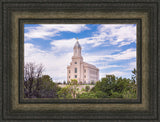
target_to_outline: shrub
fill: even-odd
[[[110,98],[123,98],[122,94],[117,92],[112,92],[112,96],[111,94]]]
[[[87,98],[89,99],[90,98],[97,98],[95,94],[96,93],[90,92],[86,92],[84,93],[80,94],[79,93],[78,98],[88,99]]]
[[[85,89],[86,93],[87,92],[90,90],[90,86],[86,86]]]
[[[95,94],[97,98],[108,98],[109,97],[107,93],[100,91],[96,91]]]

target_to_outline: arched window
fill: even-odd
[[[77,68],[75,68],[75,73],[77,73]]]
[[[74,63],[77,64],[77,62]]]

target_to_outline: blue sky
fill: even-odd
[[[136,66],[136,24],[24,24],[24,35],[25,47],[24,51],[25,55],[25,62],[35,62],[36,64],[40,64],[44,65],[45,69],[44,74],[50,75],[55,82],[67,80],[67,65],[69,65],[71,61],[71,58],[73,54],[73,47],[76,41],[77,36],[79,41],[79,42],[82,47],[82,54],[84,61],[90,63],[94,65],[100,69],[100,78],[105,77],[106,74],[114,74],[118,77],[123,76],[121,77],[131,78],[131,72]]]

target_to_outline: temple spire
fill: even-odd
[[[79,43],[78,38],[77,39],[77,40],[74,46],[74,56],[82,57],[81,56],[81,47]]]
[[[81,48],[80,43],[79,45],[78,37],[77,40],[74,46],[74,48]]]

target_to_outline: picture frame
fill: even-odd
[[[99,103],[97,104],[102,103],[137,103],[141,102],[141,89],[140,80],[137,81],[137,85],[139,86],[137,89],[137,98],[129,99],[118,99],[113,98],[107,99],[102,98],[94,99],[65,99],[29,99],[25,98],[24,100],[24,86],[23,82],[23,77],[21,77],[22,79],[20,80],[19,81],[19,91],[20,89],[19,96],[19,103],[32,103],[30,102],[37,103],[71,103],[69,102],[76,103]],[[20,40],[22,40],[20,45],[22,45],[23,46],[24,42],[24,25],[28,23],[31,24],[35,23],[38,24],[63,24],[65,20],[65,24],[70,24],[84,23],[82,24],[89,23],[96,24],[100,23],[105,24],[103,23],[113,24],[111,23],[124,24],[136,24],[137,26],[137,30],[140,30],[141,28],[141,20],[139,19],[134,19],[130,20],[124,19],[123,22],[121,20],[113,19],[92,19],[66,19],[60,20],[62,19],[58,19],[46,20],[48,19],[38,20],[34,19],[34,22],[33,20],[19,19],[20,34]],[[140,67],[141,61],[140,55],[138,55],[137,59],[137,65]],[[137,41],[137,50],[141,50],[141,42],[142,41]],[[141,68],[139,68],[138,69],[139,75],[137,75],[137,78],[141,79],[141,75],[140,77],[141,72]],[[135,37],[137,37],[137,40],[140,40],[140,35],[142,34],[139,34]],[[20,52],[23,52],[24,48],[24,47],[22,47]],[[23,61],[20,62],[24,62],[23,58],[19,59]],[[24,57],[24,53],[22,53],[22,57]],[[23,64],[22,67],[21,69],[23,70]],[[24,71],[19,71],[22,72]]]
[[[85,0],[87,1],[79,0],[63,0],[59,1],[55,0],[48,0],[42,1],[34,0],[34,2],[23,0],[22,1],[16,0],[10,1],[12,0],[2,1],[0,3],[0,23],[0,33],[2,36],[0,40],[1,48],[0,52],[1,60],[0,64],[1,68],[1,77],[0,88],[2,91],[0,95],[1,111],[1,115],[0,117],[1,121],[41,121],[39,120],[48,121],[73,121],[78,120],[89,121],[93,120],[98,121],[158,121],[159,119],[159,91],[158,80],[160,75],[159,70],[160,68],[158,64],[159,60],[158,56],[159,56],[158,30],[159,26],[158,20],[159,14],[159,0],[145,0],[142,2],[138,0],[129,1],[123,0],[117,0],[113,1],[105,0]],[[109,23],[137,23],[137,29],[137,68],[138,96],[136,100],[128,99],[129,100],[111,99],[83,100],[79,100],[75,99],[71,100],[67,99],[60,100],[46,99],[23,99],[23,82],[24,50],[24,29],[23,27],[24,23],[39,23],[43,23]]]

